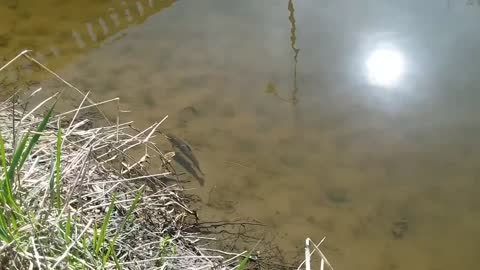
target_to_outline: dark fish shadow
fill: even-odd
[[[173,147],[179,151],[187,158],[188,158],[195,168],[196,169],[202,174],[204,174],[201,169],[200,166],[198,159],[195,156],[192,149],[188,143],[180,138],[179,138],[172,134],[166,134],[167,139],[169,140]]]
[[[205,180],[202,176],[199,175],[195,169],[187,159],[179,152],[175,152],[175,154],[172,158],[174,161],[182,167],[190,174],[199,182],[201,186],[204,186]]]

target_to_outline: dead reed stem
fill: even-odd
[[[101,114],[100,106],[113,102],[120,108],[118,98],[97,102],[91,100],[88,93],[84,93],[28,54],[29,51],[24,51],[0,68],[4,70],[22,56],[28,59],[53,75],[67,86],[84,96],[75,109],[53,115],[42,133],[38,142],[26,160],[13,189],[16,201],[31,222],[24,224],[17,230],[17,238],[8,244],[0,240],[0,264],[0,268],[23,269],[34,267],[41,269],[49,268],[76,269],[81,266],[88,269],[112,269],[120,266],[125,269],[225,269],[235,267],[239,260],[230,260],[238,254],[226,252],[221,254],[196,247],[212,240],[198,234],[183,232],[185,219],[192,213],[179,185],[165,185],[161,177],[176,174],[163,159],[163,166],[150,173],[145,161],[146,155],[161,158],[163,154],[151,139],[167,117],[143,131],[138,132],[128,123],[123,123],[117,114],[116,124],[93,128],[84,127],[86,122],[97,120],[83,118],[80,113],[87,108],[97,108]],[[59,92],[43,100],[30,110],[21,112],[19,104],[26,104],[41,88],[23,100],[10,99],[0,103],[0,132],[4,140],[7,159],[11,159],[15,150],[14,141],[19,141],[22,136],[36,127],[43,120],[38,116],[38,111],[48,111],[53,103],[61,99]],[[54,169],[59,130],[61,128],[60,191],[59,199],[63,205],[56,209],[51,184],[56,174]],[[98,257],[90,247],[95,243],[96,232],[106,220],[106,213],[115,198],[110,219],[105,228],[106,245],[100,248],[102,256]],[[130,153],[145,148],[144,160],[135,160]],[[66,120],[65,115],[74,113],[73,118]],[[134,208],[137,194],[142,194]],[[4,178],[5,172],[1,169],[0,179]],[[60,121],[69,121],[62,125]],[[106,253],[112,247],[111,253]]]

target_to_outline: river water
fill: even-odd
[[[163,127],[190,142],[201,164],[207,182],[201,187],[193,178],[189,186],[205,203],[200,211],[201,218],[215,220],[251,217],[264,223],[276,236],[276,242],[287,256],[302,255],[304,238],[309,237],[318,240],[326,236],[324,251],[336,269],[418,270],[476,269],[480,264],[480,151],[480,34],[480,2],[467,0],[405,1],[381,0],[179,0],[97,1],[3,0],[0,6],[0,53],[5,60],[26,48],[34,49],[33,55],[82,89],[91,89],[97,100],[119,96],[124,107],[132,111],[127,117],[144,127],[169,115]]]

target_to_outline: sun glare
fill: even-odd
[[[395,86],[399,81],[402,77],[405,71],[405,61],[403,56],[401,52],[395,49],[376,49],[369,55],[366,61],[367,74],[369,82],[374,85],[386,88],[390,88]]]

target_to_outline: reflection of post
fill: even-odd
[[[165,0],[160,4],[155,5],[154,0],[148,0],[149,5],[150,8],[145,9],[146,4],[142,3],[148,1],[146,0],[139,0],[135,2],[138,13],[132,13],[129,8],[126,1],[122,1],[119,9],[123,9],[124,13],[125,14],[117,13],[118,6],[115,8],[109,8],[104,16],[100,16],[95,20],[84,22],[84,28],[78,29],[72,29],[71,33],[73,41],[78,49],[82,50],[95,47],[99,45],[107,38],[114,35],[130,25],[129,23],[135,19],[137,24],[142,22],[150,16],[172,5],[177,0]],[[48,51],[48,53],[38,51],[36,58],[40,60],[43,63],[48,63],[48,57],[53,56],[57,58],[61,56],[61,52],[59,47],[54,47],[50,46]],[[126,18],[121,18],[122,14]],[[85,31],[87,35],[85,36]]]
[[[124,1],[123,0],[122,5],[125,6],[125,11],[124,9],[125,16],[128,22],[132,22],[133,19],[130,11],[126,2]]]
[[[293,88],[292,95],[291,99],[293,104],[294,105],[298,103],[298,99],[297,94],[298,96],[297,77],[297,66],[299,51],[300,51],[296,46],[296,23],[294,13],[295,11],[293,3],[293,0],[289,0],[288,5],[288,9],[290,14],[289,16],[289,20],[291,24],[291,47],[294,53],[294,63]]]
[[[81,35],[77,32],[76,31],[72,31],[72,35],[78,48],[84,49],[83,48],[85,47],[85,43],[82,38]]]
[[[138,12],[140,16],[143,16],[144,12],[144,9],[141,3],[139,2],[141,1],[137,1],[136,4]]]
[[[279,94],[275,85],[273,82],[269,82],[266,88],[266,92],[272,94],[281,100],[287,102],[291,103],[295,106],[298,102],[298,94],[299,90],[297,84],[297,68],[298,58],[300,50],[296,46],[296,22],[294,14],[295,10],[294,7],[293,0],[288,0],[289,20],[291,24],[291,32],[290,30],[291,35],[290,37],[291,45],[294,55],[293,83],[293,89],[290,97],[286,98],[283,97]]]
[[[98,22],[101,27],[103,31],[103,35],[107,35],[109,32],[109,31],[108,27],[106,23],[103,19],[104,18],[100,18],[99,17]]]

